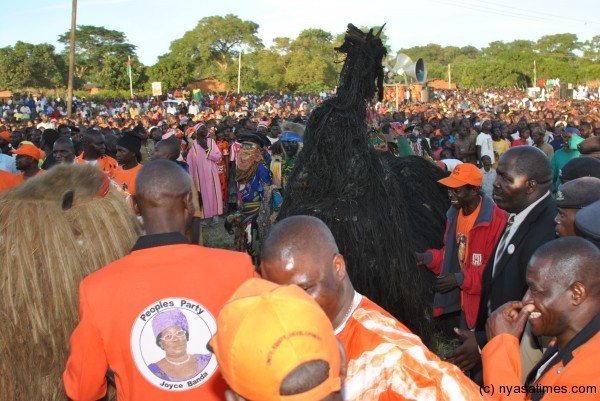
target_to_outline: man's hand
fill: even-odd
[[[417,265],[424,265],[425,263],[424,259],[425,255],[425,253],[415,252],[415,256]]]
[[[534,308],[531,304],[524,306],[522,302],[518,301],[511,301],[513,302],[508,302],[500,307],[491,314],[486,323],[486,333],[488,341],[497,335],[505,333],[520,338],[524,330],[528,317]]]
[[[456,278],[454,274],[451,273],[444,276],[439,276],[434,282],[432,288],[435,292],[442,293],[446,293],[458,287],[458,282],[457,284]]]
[[[458,366],[461,370],[466,371],[470,370],[479,362],[481,358],[474,332],[455,328],[454,331],[460,337],[462,344],[454,350],[447,354],[445,359],[450,362]]]

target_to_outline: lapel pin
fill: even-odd
[[[515,250],[515,246],[514,244],[510,244],[507,249],[508,254],[511,255],[513,254]]]

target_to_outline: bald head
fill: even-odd
[[[550,162],[547,156],[538,148],[531,146],[519,146],[508,149],[509,150],[502,154],[501,159],[504,158],[512,161],[514,170],[520,175],[524,175],[530,180],[535,180],[544,193],[547,191],[552,179]]]
[[[163,159],[175,161],[179,157],[180,153],[180,145],[178,139],[171,137],[160,141],[155,145],[155,150],[153,156],[155,160]]]
[[[587,289],[593,293],[596,298],[600,298],[600,250],[592,243],[580,237],[571,236],[557,239],[547,243],[537,249],[533,255],[529,264],[531,266],[539,266],[543,272],[543,276],[547,279],[555,279],[567,286],[577,281],[582,283]]]
[[[181,197],[191,193],[191,186],[190,179],[187,173],[176,164],[171,161],[163,160],[157,160],[149,162],[141,169],[136,178],[136,198],[141,207],[148,203],[159,205],[168,204],[175,197]]]
[[[600,137],[596,136],[594,137],[590,137],[586,139],[577,146],[582,156],[588,156],[593,157],[600,160]]]
[[[330,230],[324,222],[317,218],[310,216],[293,216],[285,219],[273,226],[263,244],[261,255],[261,259],[276,260],[285,259],[300,253],[310,255],[318,258],[325,254],[333,255],[338,252],[337,244]]]

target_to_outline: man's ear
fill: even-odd
[[[332,261],[336,277],[341,281],[341,280],[345,278],[347,273],[345,263],[344,256],[338,253],[334,256],[333,261]]]
[[[577,281],[570,286],[571,296],[571,301],[573,305],[577,305],[581,304],[584,300],[586,300],[588,296],[588,292],[586,288],[582,283]]]
[[[141,213],[137,199],[135,195],[131,195],[131,199],[134,211],[134,212],[136,215],[137,216],[141,216]]]
[[[526,189],[528,194],[534,193],[538,185],[537,181],[532,179],[530,179],[526,181]]]
[[[192,192],[190,191],[184,199],[184,205],[185,209],[190,216],[193,216],[195,211],[193,200]]]

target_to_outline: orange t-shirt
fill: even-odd
[[[135,195],[135,182],[137,175],[139,171],[143,166],[142,164],[138,164],[137,166],[127,170],[124,170],[122,166],[117,167],[114,173],[113,181],[117,183],[122,190],[132,195]]]
[[[114,174],[117,164],[116,160],[110,156],[104,155],[95,161],[99,169],[112,178]],[[84,159],[84,152],[82,152],[81,155],[75,158],[75,163],[80,164],[88,164],[89,162]]]
[[[481,208],[482,202],[481,197],[479,203],[477,207],[472,213],[467,216],[464,215],[462,209],[459,211],[456,228],[456,241],[458,249],[457,251],[459,263],[462,271],[464,264],[465,258],[468,253],[469,233],[473,226],[479,214]]]
[[[13,174],[3,170],[0,170],[0,192],[17,186],[23,182],[23,178],[22,174]]]

